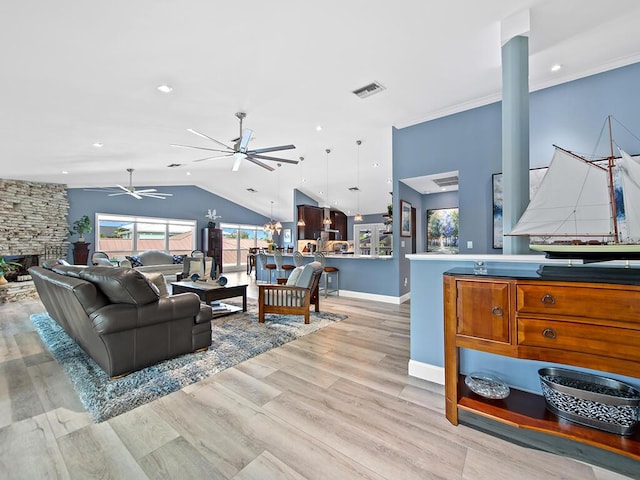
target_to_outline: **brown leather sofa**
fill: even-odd
[[[49,314],[110,377],[121,375],[156,363],[160,361],[208,347],[211,343],[211,308],[201,303],[197,295],[192,293],[162,296],[156,286],[141,273],[133,269],[101,266],[86,267],[54,265],[49,268],[33,267],[29,270],[41,300]]]

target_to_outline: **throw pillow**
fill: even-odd
[[[132,268],[136,267],[140,267],[144,265],[143,264],[141,260],[138,256],[125,256],[126,259],[130,261],[131,265]]]
[[[159,272],[142,272],[145,277],[152,287],[158,294],[161,297],[165,297],[169,296],[166,280],[163,274]]]
[[[182,255],[173,255],[173,263],[176,264],[182,264],[184,260],[184,256]]]

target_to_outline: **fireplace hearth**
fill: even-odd
[[[6,281],[15,282],[31,280],[28,270],[30,267],[39,265],[39,255],[31,254],[22,254],[20,255],[3,255],[5,261],[18,263],[22,266],[14,268],[16,269],[6,273],[5,274]]]

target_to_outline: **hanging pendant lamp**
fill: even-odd
[[[329,149],[325,149],[327,155],[326,158],[326,204],[328,208],[329,211],[330,209],[329,196],[329,155],[332,151]],[[331,220],[329,216],[325,216],[323,220],[323,225],[331,225]]]
[[[357,209],[356,213],[354,217],[354,222],[363,222],[363,217],[360,211],[359,199],[360,195],[359,182],[359,172],[360,150],[360,146],[362,142],[361,140],[356,140],[357,148],[357,181],[356,185],[357,189]]]
[[[297,226],[299,227],[303,227],[306,226],[306,222],[305,222],[304,218],[299,218],[297,222]],[[299,157],[300,163],[300,167],[302,167],[302,162],[304,161],[304,157],[300,156],[302,157]],[[304,181],[304,178],[301,180]]]

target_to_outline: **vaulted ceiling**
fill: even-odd
[[[530,85],[533,90],[639,61],[640,57],[640,3],[635,0],[460,0],[452,1],[400,0],[389,2],[364,0],[309,2],[294,1],[116,0],[108,2],[65,0],[50,2],[27,0],[5,3],[2,8],[0,98],[0,177],[61,183],[74,187],[104,187],[128,183],[127,168],[135,168],[134,185],[196,185],[268,216],[272,200],[281,220],[292,219],[292,188],[297,188],[324,204],[355,214],[358,198],[348,187],[360,186],[360,209],[364,214],[383,212],[390,200],[392,170],[391,127],[402,127],[501,99],[500,21],[524,9],[530,9]],[[295,160],[305,158],[297,165],[284,164],[272,172],[245,161],[232,173],[233,157],[195,162],[209,152],[170,147],[171,143],[216,148],[216,144],[186,131],[189,127],[229,145],[238,134],[237,112],[247,112],[244,126],[253,130],[252,149],[293,143],[297,148],[272,155]],[[351,92],[376,80],[386,89],[362,100]],[[157,90],[160,84],[172,87],[170,94]],[[560,71],[551,72],[553,64],[562,64]],[[421,152],[415,152],[415,162],[421,162]]]

